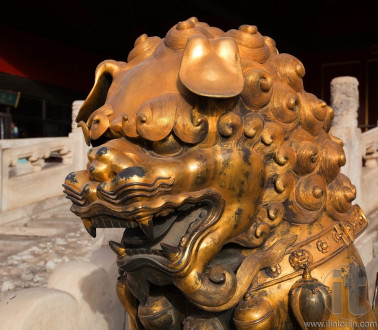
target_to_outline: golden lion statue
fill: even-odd
[[[94,146],[88,151],[88,169],[68,174],[64,185],[67,196],[73,203],[71,210],[80,217],[89,233],[95,237],[96,228],[113,227],[125,228],[121,242],[109,242],[116,255],[120,274],[116,290],[128,313],[130,329],[311,329],[333,327],[334,322],[375,321],[366,290],[363,264],[352,242],[366,228],[367,222],[359,206],[351,204],[356,194],[355,188],[340,171],[345,159],[341,141],[327,133],[333,116],[332,109],[313,95],[305,92],[302,79],[306,71],[300,61],[288,54],[279,54],[272,39],[261,35],[255,26],[246,25],[226,32],[191,18],[174,26],[163,39],[143,35],[138,38],[126,62],[106,61],[98,65],[94,86],[80,110],[76,120],[83,130],[86,142]]]

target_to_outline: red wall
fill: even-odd
[[[0,72],[40,81],[87,92],[91,89],[94,79],[94,72],[97,64],[106,59],[97,54],[77,48],[49,39],[45,38],[5,25],[0,24]]]

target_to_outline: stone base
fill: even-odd
[[[68,329],[77,330],[125,330],[125,311],[118,299],[115,288],[118,275],[114,253],[107,247],[103,247],[92,252],[89,258],[89,262],[81,261],[74,261],[63,264],[51,274],[47,288],[41,288],[25,289],[17,291],[0,302],[0,319],[1,329],[14,330],[64,330]]]
[[[0,302],[0,323],[2,329],[15,330],[41,330],[46,329],[64,330],[68,329],[77,330],[84,329],[77,322],[80,312],[79,305],[73,296],[65,292],[50,288],[32,288],[19,291],[5,300]]]

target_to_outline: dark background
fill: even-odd
[[[378,7],[377,1],[346,1],[334,0],[306,1],[302,0],[270,1],[234,1],[224,2],[203,0],[185,1],[79,1],[68,0],[64,1],[20,1],[6,2],[1,5],[0,28],[0,72],[0,89],[21,91],[22,95],[18,109],[0,108],[3,114],[9,113],[15,123],[25,132],[25,136],[42,136],[65,135],[70,131],[70,106],[73,100],[85,98],[93,83],[95,66],[104,59],[125,60],[137,37],[143,33],[163,37],[173,25],[192,16],[226,31],[244,24],[256,25],[261,34],[270,36],[276,41],[278,50],[282,53],[287,52],[299,58],[306,67],[305,89],[330,103],[329,83],[335,76],[350,75],[358,77],[360,94],[359,124],[362,129],[376,127],[378,116]],[[24,124],[29,119],[29,125]]]

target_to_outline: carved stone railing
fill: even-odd
[[[374,128],[362,133],[361,143],[362,157],[364,164],[362,168],[362,180],[361,180],[363,189],[362,191],[363,205],[367,213],[372,211],[378,208],[378,161],[377,163],[378,155],[378,128]],[[374,221],[376,222],[378,226],[378,220]]]
[[[356,186],[357,194],[356,203],[360,204],[366,215],[378,207],[378,198],[376,198],[378,191],[378,165],[377,161],[378,155],[378,128],[375,128],[361,134],[361,129],[357,127],[357,117],[359,104],[358,81],[355,77],[339,77],[332,80],[331,85],[332,106],[335,113],[335,117],[332,124],[331,133],[342,140],[344,144],[344,150],[346,157],[346,165],[340,170],[349,177],[352,183]]]
[[[58,184],[55,184],[55,180],[60,182],[64,179],[66,171],[71,169],[73,148],[72,141],[68,138],[56,138],[52,140],[44,141],[39,140],[36,144],[31,138],[28,145],[7,148],[2,148],[0,157],[1,161],[1,189],[0,210],[4,211],[24,206],[59,194],[61,190]],[[55,163],[44,162],[53,155],[62,161]],[[25,163],[20,163],[21,159]]]
[[[359,105],[358,84],[358,80],[353,77],[338,77],[332,80],[331,85],[332,106],[334,110],[335,116],[330,133],[343,141],[346,158],[346,165],[340,170],[349,177],[351,181],[356,187],[357,193],[357,197],[355,202],[359,204],[368,218],[369,224],[366,230],[354,243],[357,248],[366,268],[370,295],[372,294],[374,286],[378,261],[378,246],[376,242],[378,234],[378,214],[376,210],[378,209],[378,168],[377,164],[378,152],[378,127],[363,133],[357,126],[357,113]]]
[[[124,329],[125,312],[113,287],[119,274],[113,259],[113,253],[109,248],[101,246],[109,241],[104,238],[104,232],[99,230],[91,251],[84,261],[71,261],[60,265],[50,276],[47,287],[41,287],[18,290],[16,294],[10,294],[7,299],[0,300],[0,328],[9,330],[28,329],[32,327],[44,328],[75,329],[106,329],[119,330]],[[26,227],[17,227],[17,223],[23,223],[40,212],[53,208],[66,200],[62,192],[62,184],[68,172],[85,168],[87,160],[87,148],[81,131],[74,122],[69,137],[0,140],[0,225],[17,229]],[[72,118],[75,118],[82,101],[74,101]],[[45,209],[40,206],[46,199],[50,201]]]
[[[378,246],[377,242],[378,232],[378,214],[376,211],[378,207],[378,168],[377,164],[378,152],[378,128],[374,128],[362,133],[361,143],[362,157],[364,165],[361,172],[362,194],[363,201],[362,206],[368,216],[369,226],[356,245],[363,260],[366,266],[367,275],[369,279],[369,289],[370,295],[373,291],[378,263]]]
[[[66,175],[71,171],[85,167],[86,161],[86,151],[87,147],[83,141],[82,134],[79,130],[74,129],[68,137],[23,139],[0,140],[0,224],[7,223],[26,216],[25,211],[26,207],[58,196],[64,202],[62,191],[62,183]],[[73,105],[73,116],[75,116],[76,108],[80,107],[81,101],[76,101]]]
[[[363,152],[362,156],[364,160],[365,161],[364,166],[368,168],[374,168],[378,167],[378,161],[377,163],[378,155],[378,127],[376,127],[376,128],[368,130],[367,132],[362,133],[362,142],[361,140],[362,148],[362,152]]]
[[[333,135],[339,138],[343,141],[346,160],[346,164],[341,168],[341,172],[347,176],[356,187],[357,195],[355,202],[361,205],[363,209],[364,200],[363,199],[362,170],[361,166],[362,162],[361,156],[362,152],[361,145],[361,129],[357,127],[357,120],[359,103],[358,80],[353,77],[337,77],[332,80],[331,85],[331,103],[335,115],[330,132]]]

